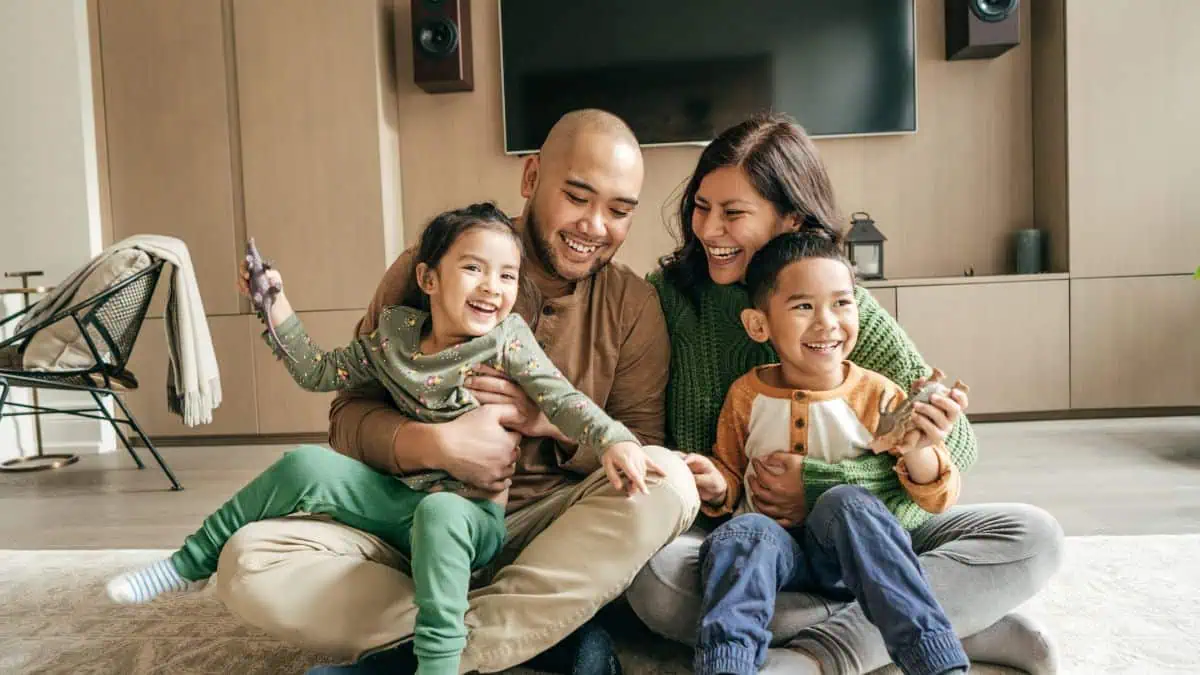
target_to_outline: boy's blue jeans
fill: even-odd
[[[934,675],[970,665],[959,639],[929,587],[906,532],[879,499],[861,487],[841,485],[822,494],[800,528],[790,531],[760,513],[737,516],[713,530],[701,547],[702,609],[694,671],[699,675],[755,675],[764,663],[771,636],[768,629],[779,590],[815,591],[841,601],[857,600],[869,620],[878,627],[893,661],[908,675]]]

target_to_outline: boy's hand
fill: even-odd
[[[653,471],[662,477],[666,473],[651,460],[640,445],[630,442],[621,442],[607,448],[602,459],[602,463],[610,482],[616,489],[624,491],[629,497],[638,492],[649,494],[645,482],[648,471]]]
[[[703,455],[688,453],[684,455],[685,464],[693,474],[698,493],[702,501],[711,505],[721,505],[727,496],[728,486],[725,476],[717,468],[710,458]]]
[[[914,402],[912,419],[917,433],[910,432],[904,439],[902,444],[906,450],[920,449],[945,442],[958,418],[965,412],[969,405],[969,401],[966,391],[955,388],[946,395],[936,394],[931,397],[930,403]],[[929,379],[921,378],[913,383],[914,390],[918,391]]]

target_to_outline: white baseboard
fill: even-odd
[[[43,417],[42,424],[43,447],[46,452],[70,452],[82,454],[100,454],[114,451],[116,447],[116,439],[110,424],[96,420],[59,415]]]
[[[81,454],[99,454],[116,451],[117,438],[110,424],[104,421],[59,414],[41,415],[42,449],[47,453],[66,452]],[[0,458],[7,459],[36,454],[36,441],[35,426],[31,415],[17,418],[7,418],[0,422]],[[94,403],[89,395],[43,389],[39,394],[39,405],[65,410],[72,410],[94,408]],[[28,391],[22,391],[20,402],[30,401]],[[111,413],[111,401],[105,401]]]
[[[33,454],[36,446],[36,437],[34,431],[34,426],[30,417],[9,417],[0,419],[0,461],[5,461]],[[29,404],[29,390],[20,390],[14,389],[9,392],[8,401],[23,404]]]

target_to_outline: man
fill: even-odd
[[[340,395],[331,407],[330,443],[337,450],[390,474],[441,468],[486,494],[511,486],[507,522],[510,537],[491,581],[471,592],[466,620],[470,633],[462,661],[462,672],[498,672],[546,652],[567,652],[554,669],[579,673],[583,662],[599,664],[593,672],[620,672],[611,653],[595,655],[596,644],[609,651],[612,643],[580,628],[605,604],[619,595],[652,554],[691,526],[700,505],[691,473],[677,456],[664,448],[664,393],[670,352],[665,323],[654,288],[626,267],[610,262],[628,233],[643,181],[642,157],[635,137],[622,121],[608,113],[588,109],[566,115],[552,128],[539,154],[526,160],[520,186],[525,203],[520,223],[528,254],[522,271],[533,287],[516,305],[555,364],[571,382],[639,436],[651,458],[665,471],[645,495],[628,498],[613,488],[590,453],[576,451],[516,385],[494,372],[469,382],[483,406],[447,424],[428,425],[403,418],[381,390]],[[240,530],[222,552],[217,593],[235,615],[284,640],[359,659],[343,672],[403,671],[412,668],[411,640],[416,609],[402,554],[374,537],[328,520],[294,517],[256,523]],[[372,331],[382,306],[399,302],[409,275],[408,252],[389,268],[357,330]],[[498,423],[513,406],[523,422],[509,430]]]

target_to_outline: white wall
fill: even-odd
[[[54,285],[101,250],[102,242],[86,0],[0,0],[0,233],[0,272],[34,269],[45,271],[46,276],[29,282],[38,285]],[[61,416],[45,417],[42,430],[47,450],[69,448],[74,451],[103,449],[112,443],[96,422]],[[11,419],[0,425],[0,459],[13,455],[17,446]],[[17,286],[20,280],[0,278],[0,286]]]

